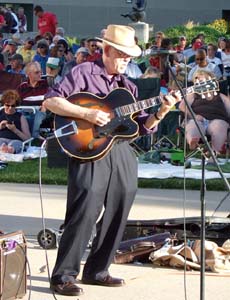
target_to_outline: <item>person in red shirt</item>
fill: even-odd
[[[38,29],[40,35],[44,35],[47,32],[51,32],[53,35],[54,37],[56,30],[56,28],[58,23],[56,15],[50,12],[45,12],[41,6],[37,5],[34,9],[34,15],[38,17],[37,21],[37,25]]]
[[[87,47],[89,51],[89,54],[87,58],[87,61],[91,61],[91,62],[101,58],[102,55],[99,49],[98,50],[97,39],[93,38],[91,38],[87,40]]]

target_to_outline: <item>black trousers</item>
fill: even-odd
[[[108,273],[108,269],[119,246],[126,224],[127,218],[137,190],[137,162],[136,157],[131,148],[127,142],[123,142],[113,146],[112,150],[102,159],[94,162],[89,162],[81,164],[76,160],[71,158],[69,163],[68,189],[66,214],[65,221],[65,229],[60,241],[56,263],[52,275],[52,283],[60,283],[73,280],[80,273],[80,264],[92,232],[94,226],[103,207],[104,211],[102,216],[96,226],[97,229],[96,236],[93,241],[91,250],[83,270],[83,277],[94,278],[99,275]]]

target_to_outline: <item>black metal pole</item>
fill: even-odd
[[[206,209],[205,194],[206,189],[205,176],[205,157],[203,153],[202,154],[202,175],[201,184],[200,195],[201,215],[201,227],[200,238],[201,242],[200,257],[200,263],[201,267],[200,272],[200,300],[204,300],[205,298],[205,219],[205,213]]]

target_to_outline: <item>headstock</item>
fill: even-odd
[[[202,95],[202,98],[204,98],[206,97],[206,93],[210,98],[210,93],[213,92],[215,96],[217,94],[216,91],[219,91],[219,84],[217,80],[213,79],[209,79],[207,80],[197,81],[193,86],[188,88],[187,90],[187,94],[194,93],[196,93]]]

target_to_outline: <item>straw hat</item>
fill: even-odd
[[[116,25],[112,24],[113,25],[108,25],[108,26],[105,32],[103,39],[99,39],[101,40],[105,43],[112,46],[118,50],[119,50],[130,56],[137,57],[141,55],[141,51],[140,47],[136,44],[135,39],[135,31],[132,27],[120,25]]]

